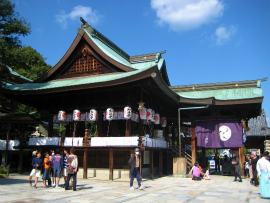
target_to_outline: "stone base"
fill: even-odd
[[[175,178],[188,178],[188,175],[186,174],[178,174],[180,175],[176,174],[173,174],[172,177]]]
[[[174,157],[173,160],[173,175],[176,175],[187,174],[187,159],[184,157]]]

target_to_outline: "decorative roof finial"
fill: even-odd
[[[84,25],[88,23],[81,17],[80,16],[80,20]]]

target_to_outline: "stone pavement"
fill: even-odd
[[[113,181],[90,179],[78,179],[78,191],[65,190],[62,188],[58,189],[52,188],[44,189],[40,180],[38,183],[38,188],[36,189],[30,187],[28,181],[28,175],[11,174],[9,178],[5,179],[0,179],[0,202],[15,202],[19,203],[28,202],[76,202],[80,203],[87,202],[104,202],[108,203],[119,202],[132,202],[136,203],[161,202],[166,202],[171,203],[175,202],[179,203],[183,202],[198,203],[205,202],[203,203],[225,202],[236,203],[240,202],[261,203],[270,202],[270,199],[261,199],[259,196],[259,189],[249,184],[249,179],[244,179],[242,183],[237,182],[233,182],[234,176],[222,176],[212,175],[210,181],[203,180],[201,181],[193,181],[189,178],[184,179],[169,177],[164,177],[151,180],[146,180],[141,184],[145,187],[145,190],[141,190],[129,191],[129,181],[120,179]],[[63,179],[61,179],[60,184],[63,183]],[[135,186],[137,186],[135,181]]]

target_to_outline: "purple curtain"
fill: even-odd
[[[240,123],[232,121],[217,120],[215,121],[200,121],[196,122],[197,142],[197,146],[201,147],[210,148],[220,148],[243,147],[243,142],[242,127]]]

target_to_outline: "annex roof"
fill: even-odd
[[[255,99],[257,98],[256,102],[261,101],[262,103],[263,95],[263,91],[261,88],[261,82],[267,80],[267,78],[264,79],[247,81],[230,82],[224,83],[217,83],[203,84],[195,85],[173,86],[169,87],[176,92],[184,100],[200,100],[201,102],[206,101],[210,102],[214,102],[217,104],[224,101],[230,101],[235,104],[237,100],[244,100]]]
[[[7,75],[6,79],[7,78],[6,82],[9,83],[26,83],[33,82],[33,81],[21,75],[14,71],[10,67],[6,65],[1,65],[0,63],[0,72],[1,74],[5,74]]]

